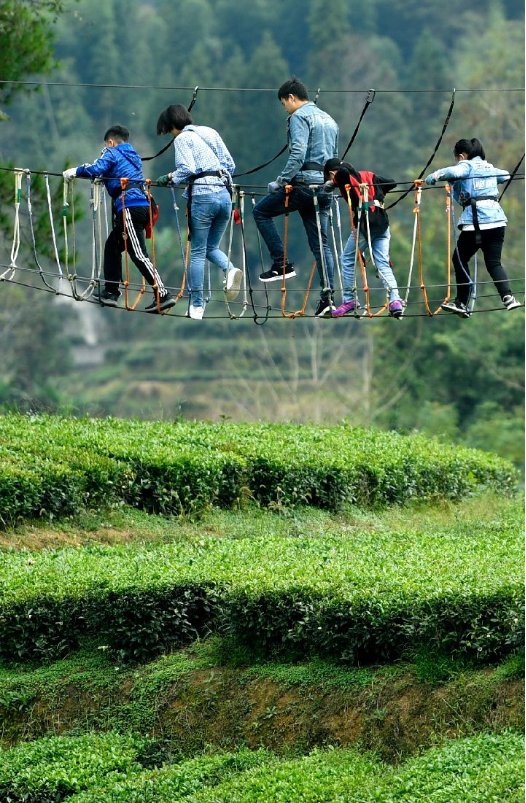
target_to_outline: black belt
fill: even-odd
[[[474,198],[471,198],[463,204],[463,208],[470,206],[472,210],[472,215],[475,232],[475,244],[480,247],[482,243],[482,238],[479,221],[478,219],[477,202],[485,200],[489,200],[498,201],[498,198],[494,196],[478,196]]]
[[[300,169],[302,171],[310,170],[323,172],[324,170],[324,165],[314,162],[305,162]]]
[[[223,178],[227,174],[221,170],[208,170],[199,173],[193,174],[188,177],[187,215],[188,237],[189,241],[191,238],[191,216],[192,194],[194,182],[201,178],[212,176]],[[225,187],[232,198],[232,189],[229,183],[225,185]]]

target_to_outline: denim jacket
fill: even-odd
[[[498,201],[498,184],[506,182],[510,177],[509,172],[497,168],[479,157],[469,160],[464,160],[455,165],[435,171],[434,176],[437,180],[447,180],[453,182],[453,196],[461,205],[466,205],[458,223],[459,228],[473,225],[472,209],[468,200],[482,196],[492,196],[496,200],[482,200],[477,203],[477,213],[480,225],[489,224],[500,224],[504,226],[508,220]]]
[[[286,165],[276,180],[281,186],[292,183],[323,184],[323,171],[307,170],[301,171],[302,166],[307,162],[314,162],[324,165],[327,160],[338,155],[338,127],[335,121],[325,112],[318,108],[314,102],[308,102],[297,109],[288,119],[288,130],[287,137],[289,145],[289,155]]]

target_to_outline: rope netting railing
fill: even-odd
[[[79,273],[77,267],[75,200],[72,184],[64,180],[62,191],[62,241],[59,245],[50,181],[54,176],[63,179],[62,173],[0,166],[0,170],[14,174],[14,207],[12,243],[8,262],[0,264],[0,281],[68,297],[80,302],[99,304],[98,293],[103,282],[104,232],[107,239],[110,227],[103,184],[115,176],[87,179],[90,183],[91,264],[89,272]],[[297,279],[292,287],[286,277],[289,219],[288,201],[292,186],[285,187],[284,252],[279,303],[271,303],[272,290],[253,284],[254,266],[249,264],[258,257],[264,272],[264,255],[259,231],[256,226],[257,249],[248,247],[245,214],[245,199],[249,197],[253,209],[257,198],[267,194],[267,185],[237,183],[233,185],[231,218],[227,232],[227,257],[229,265],[235,249],[241,266],[240,300],[229,300],[225,285],[220,300],[213,297],[210,263],[207,263],[207,283],[205,303],[209,307],[206,318],[251,319],[260,326],[270,318],[289,319],[315,317],[306,312],[316,268],[316,260],[312,263],[306,287],[300,287]],[[524,92],[524,88],[454,89],[440,135],[428,160],[416,179],[395,182],[401,188],[390,193],[399,197],[385,209],[393,209],[414,191],[413,228],[406,285],[397,285],[402,292],[403,317],[434,317],[442,311],[442,304],[449,301],[452,291],[451,268],[455,221],[450,184],[445,184],[446,203],[445,282],[426,282],[422,236],[421,211],[423,192],[443,190],[435,186],[424,188],[422,178],[436,155],[452,116],[456,94],[463,92]],[[377,319],[389,310],[390,287],[371,284],[370,272],[381,278],[374,258],[369,221],[369,184],[360,183],[356,226],[348,187],[346,200],[340,199],[349,209],[351,235],[356,240],[353,295],[363,292],[366,308],[355,306],[351,317]],[[343,293],[341,257],[344,251],[341,216],[338,200],[333,199],[328,214],[327,244],[325,245],[316,185],[311,187],[319,249],[319,269],[322,294]],[[180,270],[181,280],[177,286],[164,285],[174,296],[175,304],[169,311],[160,309],[157,282],[155,232],[152,216],[151,189],[157,183],[147,178],[144,185],[150,208],[151,254],[154,280],[152,288],[157,302],[157,313],[170,317],[188,317],[188,310],[175,306],[183,299],[190,301],[190,237],[186,226],[186,242],[176,193],[185,187],[170,188],[181,260]],[[159,89],[193,92],[188,109],[192,109],[200,92],[276,93],[274,88],[206,87],[165,87],[142,85],[0,80],[0,84],[121,89]],[[47,270],[43,265],[44,259],[38,248],[32,194],[32,176],[43,176],[53,258]],[[127,179],[121,179],[122,221],[124,248],[124,306],[115,308],[139,313],[138,303],[146,290],[145,278],[136,283],[130,278],[126,202]],[[452,89],[327,89],[319,87],[315,90],[315,104],[320,94],[366,94],[365,102],[343,158],[354,144],[365,115],[378,94],[450,94]],[[475,309],[475,300],[498,298],[497,294],[477,292],[491,280],[479,280],[475,255],[473,278],[462,265],[469,288],[469,314],[504,309],[501,305]],[[27,216],[34,267],[18,264],[24,227],[20,221],[23,215]],[[275,156],[254,168],[235,174],[234,179],[252,175],[274,162],[288,148],[286,143]],[[500,198],[512,184],[525,178],[518,171],[524,159],[524,154],[511,172]],[[366,262],[358,243],[363,229],[369,257]],[[326,247],[330,249],[336,277],[329,276]],[[164,153],[173,144],[172,140],[157,153],[141,159],[148,162]],[[521,281],[524,294],[524,278],[510,277],[515,288]],[[416,260],[418,264],[418,281],[412,284]],[[224,313],[215,315],[213,311],[222,304]],[[20,279],[40,279],[40,285]],[[22,188],[24,175],[26,179],[25,197]],[[358,274],[361,279],[361,287],[356,286]],[[331,286],[334,277],[338,285],[336,289]],[[445,291],[445,296],[431,297]]]
[[[45,173],[43,201],[47,207],[52,256],[46,267],[38,248],[32,192],[32,170],[17,168],[0,168],[12,171],[14,178],[13,238],[8,261],[0,264],[0,281],[72,298],[76,301],[99,304],[95,291],[102,286],[103,242],[109,226],[102,179],[89,179],[89,193],[91,244],[91,267],[81,273],[77,267],[75,208],[72,183],[64,180],[62,198],[62,243],[55,221],[58,203],[53,204],[49,173]],[[413,232],[406,284],[397,285],[403,296],[404,317],[434,317],[442,311],[441,305],[451,297],[451,261],[455,220],[450,184],[425,188],[421,179],[406,183],[415,187]],[[279,288],[280,302],[271,303],[272,289],[252,285],[255,265],[248,265],[254,253],[264,265],[263,249],[257,228],[257,250],[247,247],[245,212],[246,191],[240,185],[234,185],[231,218],[227,235],[229,264],[236,246],[242,275],[240,300],[229,301],[224,291],[222,300],[214,298],[210,270],[208,266],[208,303],[207,318],[251,319],[260,325],[270,318],[293,319],[315,317],[306,311],[317,262],[312,263],[305,287],[300,287],[297,279],[292,287],[284,275],[287,262],[289,214],[284,216],[284,271]],[[354,223],[349,191],[346,200],[340,199],[349,209],[350,229],[356,240],[363,218],[370,257],[370,270],[360,248],[356,248],[354,293],[362,292],[366,301],[364,310],[355,309],[349,317],[373,319],[381,317],[388,308],[389,288],[371,284],[371,274],[377,273],[371,246],[371,234],[368,225],[368,183],[361,183],[357,225]],[[445,192],[446,229],[444,266],[445,282],[426,281],[421,226],[421,203],[424,190]],[[188,282],[189,240],[185,240],[176,190],[171,188],[181,260],[179,285],[164,285],[176,298],[189,300],[191,289]],[[126,232],[125,195],[127,180],[122,179],[124,247],[124,305],[121,309],[139,312],[138,304],[146,289],[144,278],[136,282],[130,278]],[[345,238],[338,201],[334,199],[329,213],[331,236],[328,240],[334,259],[340,294],[343,290],[339,263]],[[481,292],[491,280],[478,280],[476,264],[473,278],[465,271],[470,292],[469,309],[472,313],[500,310],[502,306],[487,306],[498,294]],[[321,257],[322,292],[330,289],[325,261],[316,185],[312,187]],[[35,267],[18,264],[25,218]],[[167,317],[187,317],[188,311],[184,308],[172,308],[169,312],[157,311]],[[524,277],[510,277],[517,295],[524,293]],[[154,269],[156,262],[155,230],[152,226],[151,252]],[[486,299],[486,307],[475,309],[475,302]],[[418,278],[413,282],[414,262],[418,262]],[[146,187],[149,200],[153,182],[146,180]],[[516,172],[511,180],[518,181],[525,177]],[[256,194],[252,190],[249,195],[254,207]],[[356,286],[358,274],[361,279],[361,287]],[[292,187],[286,187],[287,201]],[[25,193],[22,185],[24,176],[26,180]]]

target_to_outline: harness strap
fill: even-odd
[[[192,174],[188,178],[187,216],[188,240],[191,238],[191,212],[193,188],[195,181],[201,178],[212,176],[220,178],[225,175],[225,171],[221,170],[207,170],[199,173]],[[225,185],[225,189],[227,189],[232,197],[232,191],[230,185]]]
[[[482,236],[478,217],[477,204],[479,201],[488,200],[493,200],[498,202],[498,198],[494,196],[478,196],[470,199],[462,204],[464,208],[470,206],[472,211],[473,223],[475,231],[475,244],[480,247],[482,243]]]

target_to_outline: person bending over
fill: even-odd
[[[328,191],[337,187],[347,202],[349,197],[346,187],[350,186],[350,196],[355,230],[351,234],[344,249],[341,260],[343,288],[343,304],[332,312],[332,317],[340,317],[352,313],[361,306],[355,294],[355,264],[357,241],[362,252],[369,248],[368,226],[370,233],[370,245],[378,273],[387,292],[389,313],[393,317],[400,318],[403,314],[403,305],[400,298],[396,280],[391,265],[389,252],[390,240],[389,220],[384,207],[385,194],[397,186],[393,180],[368,171],[357,171],[352,164],[336,159],[331,159],[325,164],[324,174]],[[358,216],[361,183],[367,184],[369,192],[369,209],[358,222]]]
[[[157,135],[171,133],[174,137],[175,170],[156,180],[161,186],[176,185],[187,182],[189,187],[184,192],[188,205],[188,224],[191,244],[189,272],[190,296],[189,317],[199,320],[203,318],[205,304],[203,294],[205,259],[209,260],[221,268],[224,275],[224,287],[227,300],[232,301],[238,296],[243,272],[233,266],[219,246],[232,214],[231,187],[235,164],[225,144],[217,131],[209,127],[193,125],[191,115],[183,105],[174,104],[161,111],[157,124]]]
[[[436,170],[425,178],[426,185],[434,185],[439,179],[452,182],[454,199],[464,207],[458,223],[460,233],[452,260],[455,272],[457,287],[456,298],[442,304],[442,308],[468,319],[471,313],[468,307],[472,284],[468,263],[478,250],[482,250],[486,267],[506,309],[511,310],[521,306],[512,293],[508,277],[501,263],[501,256],[507,219],[499,201],[498,184],[506,182],[510,177],[508,171],[497,168],[487,161],[483,146],[478,139],[460,139],[454,146],[455,165]]]
[[[122,254],[125,248],[124,236],[124,217],[126,221],[127,246],[130,257],[149,285],[155,288],[154,299],[145,309],[149,314],[164,311],[174,306],[175,300],[165,287],[147,252],[145,240],[145,229],[150,221],[150,205],[144,187],[141,158],[129,142],[129,131],[125,126],[113,125],[104,134],[104,148],[100,158],[91,164],[85,164],[64,171],[63,176],[68,180],[78,177],[101,177],[112,200],[112,229],[105,243],[104,258],[104,268],[105,288],[99,291],[99,301],[103,306],[116,307],[121,294],[120,287],[122,280]],[[129,179],[125,194],[124,215],[123,210],[121,178]]]
[[[338,143],[338,126],[332,118],[309,100],[307,89],[299,79],[292,77],[278,89],[278,98],[289,115],[287,130],[289,156],[286,165],[276,180],[268,184],[268,193],[253,209],[254,218],[259,231],[268,248],[272,261],[270,269],[259,275],[262,282],[272,282],[296,276],[293,263],[287,260],[284,267],[284,247],[273,218],[287,213],[285,185],[292,185],[293,189],[289,194],[288,211],[298,211],[302,219],[310,248],[315,257],[320,278],[321,294],[315,313],[316,317],[329,317],[334,308],[333,295],[334,262],[327,238],[329,211],[332,199],[323,189],[323,166],[328,159],[337,155]],[[316,191],[319,209],[322,246],[325,266],[324,270],[312,190],[308,185],[317,185]]]

